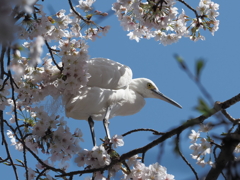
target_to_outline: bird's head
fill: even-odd
[[[177,107],[182,108],[182,106],[178,104],[178,103],[171,99],[166,96],[160,92],[155,84],[150,80],[146,78],[136,78],[138,79],[133,79],[130,84],[130,88],[135,91],[137,92],[145,98],[155,98],[160,99],[169,103]]]

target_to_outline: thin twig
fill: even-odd
[[[230,117],[230,113],[229,115],[226,110],[222,110],[221,112],[223,113],[226,118],[234,124],[239,124],[240,120],[239,118],[237,119],[236,119],[231,116]]]
[[[220,148],[220,150],[222,146],[212,141],[211,140],[210,144],[215,145],[216,148]]]
[[[144,163],[144,160],[146,152],[143,152],[142,155],[142,163]]]
[[[157,161],[160,163],[162,155],[163,153],[164,155],[164,148],[165,142],[161,142],[163,143],[159,144],[159,149],[160,149],[158,154]]]
[[[50,49],[52,51],[59,52],[61,51],[56,49],[50,48]]]
[[[236,125],[237,124],[232,124],[232,127],[229,129],[227,134],[230,134]]]
[[[177,147],[177,150],[179,154],[187,165],[188,165],[194,174],[196,178],[196,180],[199,180],[198,174],[197,173],[190,163],[188,161],[184,156],[181,151],[180,148],[179,144],[180,134],[177,134],[176,141],[177,145],[176,143]]]
[[[48,49],[51,56],[52,60],[56,66],[60,71],[61,73],[63,71],[63,67],[59,67],[59,66],[55,60],[53,55],[52,50],[47,41],[45,39],[45,43]]]
[[[19,140],[18,136],[15,136],[15,137],[19,142],[23,144],[24,143],[25,147],[33,156],[39,163],[48,169],[49,169],[55,172],[59,172],[63,174],[64,173],[65,173],[63,170],[55,168],[51,166],[50,166],[42,161],[39,157],[39,156],[34,153],[31,149],[26,146],[24,142],[20,139]],[[12,131],[14,130],[8,123],[7,121],[4,121],[7,125]]]
[[[213,150],[213,154],[216,161],[217,158],[216,153],[217,146],[215,146]]]
[[[8,144],[5,137],[4,130],[4,125],[3,112],[1,109],[0,113],[1,123],[0,127],[1,126],[2,143],[3,146],[4,144],[7,155],[7,158],[5,159],[9,159],[11,164],[12,164],[12,166],[15,176],[17,180],[19,179],[18,177],[17,170],[16,166],[15,166],[10,153],[8,146]],[[2,47],[1,60],[1,61],[0,65],[2,66],[4,65],[3,61],[4,63],[4,54],[6,50],[6,48]],[[4,71],[4,68],[1,67],[0,78],[2,79]]]
[[[12,91],[12,98],[14,106],[14,109],[13,109],[16,120],[15,122],[19,133],[22,140],[23,141],[24,141],[23,136],[23,135],[19,126],[18,120],[16,100],[15,97],[15,89],[13,83],[14,85],[14,81],[10,70],[9,68],[8,73],[10,78],[10,82]],[[26,175],[26,179],[28,180],[28,170],[27,165],[26,150],[24,142],[23,144],[23,155],[25,166]],[[7,63],[9,67],[11,55],[10,54],[10,50],[11,52],[10,46],[7,51],[8,62]]]
[[[3,44],[2,46],[1,54],[0,61],[0,67],[1,65],[0,70],[1,70],[0,79],[3,79],[4,75],[4,57],[6,50],[6,48]]]
[[[176,0],[182,3],[187,7],[194,12],[197,20],[198,26],[200,26],[199,17],[200,19],[200,17],[195,9],[193,8],[187,3],[183,0]]]
[[[6,159],[2,159],[2,157],[0,157],[0,163],[2,163],[8,160],[9,158],[8,156]]]
[[[8,75],[4,80],[1,88],[0,89],[1,92],[3,90],[5,86],[7,81],[8,81],[9,77]]]
[[[7,155],[7,158],[5,159],[9,159],[9,160],[12,165],[13,170],[16,178],[16,180],[20,179],[18,178],[17,169],[12,159],[8,146],[8,144],[5,137],[4,130],[4,125],[3,121],[4,123],[3,116],[3,112],[1,109],[0,113],[1,123],[1,130],[2,140],[2,144],[4,144]]]
[[[47,168],[45,168],[41,173],[40,172],[36,178],[36,180],[39,180],[42,175],[49,169]]]
[[[214,105],[214,101],[211,95],[210,94],[201,83],[199,80],[199,79],[196,78],[190,70],[185,62],[184,61],[180,63],[181,67],[189,77],[192,81],[194,81],[200,90],[206,98],[210,101],[211,105]]]
[[[183,70],[189,77],[192,81],[194,81],[197,86],[203,95],[204,95],[211,105],[214,105],[214,101],[212,97],[205,87],[204,87],[199,79],[195,77],[191,71],[189,69],[187,65],[183,60],[180,64],[182,69],[183,69]],[[220,114],[215,114],[214,116],[217,118],[222,119],[223,122],[225,122],[224,119],[224,117]]]
[[[94,24],[94,22],[90,20],[84,19],[75,9],[72,4],[71,0],[68,0],[70,6],[72,11],[82,20],[86,23],[89,24]]]
[[[141,128],[139,129],[135,129],[127,132],[121,135],[123,136],[123,137],[134,132],[143,131],[149,131],[153,132],[154,135],[162,135],[166,133],[155,131],[157,130],[151,129]]]
[[[227,180],[227,177],[225,175],[223,171],[221,171],[221,175],[223,176],[225,180]]]
[[[8,164],[5,164],[9,166],[16,165],[14,166],[24,167],[24,164],[19,164],[13,163],[12,165],[12,163],[8,161],[4,161]]]

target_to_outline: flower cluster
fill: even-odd
[[[219,20],[216,20],[216,18],[219,14],[218,9],[219,11],[219,4],[215,3],[210,0],[201,0],[198,7],[196,8],[199,13],[199,14],[201,17],[202,22],[201,23],[202,28],[207,29],[214,35],[214,32],[218,30],[219,26]]]
[[[120,180],[130,180],[128,179],[139,180],[139,179],[146,180],[153,179],[174,180],[174,176],[170,174],[167,174],[167,169],[157,163],[153,164],[148,165],[150,166],[145,166],[145,164],[140,162],[141,157],[140,159],[137,154],[126,161],[126,162],[121,165],[117,164],[118,165],[113,166],[111,170],[109,170],[111,175],[113,175],[113,174],[121,169],[123,173],[123,178]],[[83,166],[83,161],[87,162],[92,165],[97,158],[102,159],[102,155],[105,153],[104,148],[101,148],[101,146],[99,147],[94,147],[92,151],[85,151],[86,156],[78,156],[75,160],[75,161],[79,166]],[[95,175],[94,179],[99,180],[104,180],[108,179],[100,172],[96,172]],[[87,177],[89,178],[85,178],[85,180],[90,180],[93,178]],[[107,162],[109,161],[104,161]]]
[[[212,129],[212,126],[209,124],[201,124],[200,127],[199,131],[197,132],[193,130],[192,129],[192,133],[189,135],[189,139],[191,139],[191,143],[192,143],[189,148],[193,150],[193,153],[191,154],[192,158],[197,160],[197,164],[203,167],[207,164],[208,164],[211,166],[213,166],[214,165],[212,161],[211,160],[211,156],[206,162],[205,159],[207,154],[211,154],[212,152],[211,146],[212,147],[211,143],[211,140],[209,136],[206,140],[206,138],[201,138],[200,136],[200,132],[205,132],[205,133]],[[201,142],[199,143],[196,142],[200,139]]]
[[[65,16],[65,10],[61,10],[53,16],[46,16],[42,6],[38,5],[40,8],[35,11],[38,18],[37,21],[32,17],[29,16],[22,21],[23,26],[21,26],[18,34],[20,38],[28,41],[23,43],[24,48],[29,51],[28,57],[23,57],[21,54],[20,48],[16,48],[13,55],[10,66],[14,72],[14,79],[18,86],[19,87],[17,91],[19,100],[22,100],[21,105],[37,102],[44,99],[44,97],[50,95],[55,98],[56,98],[63,94],[73,94],[78,92],[81,88],[85,86],[90,76],[87,71],[86,62],[89,58],[88,53],[88,47],[85,41],[87,39],[93,40],[97,37],[99,37],[99,33],[105,34],[109,28],[108,26],[95,28],[91,27],[86,29],[84,36],[81,32],[82,28],[79,24],[84,24],[79,16],[73,12]],[[45,57],[41,59],[43,41],[48,45],[49,52]],[[47,44],[54,40],[58,42],[58,46],[51,47]],[[98,11],[96,15],[106,16],[106,14]]]
[[[197,132],[193,130],[190,130],[193,132],[189,135],[189,139],[191,139],[191,143],[193,143],[188,147],[193,150],[193,153],[191,154],[192,158],[197,160],[197,164],[203,167],[206,165],[214,166],[214,164],[211,159],[212,147],[211,141],[212,142],[214,142],[208,135],[207,138],[204,138],[200,137],[200,132],[207,133],[212,129],[212,127],[209,123],[207,124],[202,124],[201,123],[200,128]],[[235,147],[234,152],[236,162],[237,161],[239,161],[240,157],[238,154],[240,153],[240,143]],[[210,156],[208,160],[205,160],[207,154],[211,155]],[[197,143],[198,140],[200,140],[200,143]]]
[[[43,154],[47,153],[52,163],[59,161],[63,164],[67,161],[71,159],[73,155],[77,154],[80,150],[79,141],[83,141],[82,134],[81,130],[77,128],[74,133],[71,133],[69,128],[63,118],[59,118],[58,116],[52,115],[50,116],[45,112],[43,107],[37,107],[30,109],[31,118],[24,118],[25,126],[23,132],[28,135],[25,140],[25,145],[34,152],[38,153],[39,148]],[[14,145],[16,149],[21,151],[23,148],[22,143],[17,140],[12,132],[9,129],[7,135],[11,139],[12,145]]]
[[[174,180],[174,176],[170,174],[167,174],[167,169],[157,163],[153,164],[148,165],[150,166],[145,166],[145,164],[140,162],[137,155],[135,155],[127,161],[127,165],[131,167],[132,166],[133,168],[130,173],[126,174],[124,174],[124,178],[121,180],[135,179],[133,180],[144,179],[144,180],[151,179],[161,179]]]
[[[113,144],[114,148],[119,147],[124,145],[123,137],[120,135],[114,135],[111,139],[110,148],[107,144],[103,143],[102,145],[98,146],[94,146],[92,150],[90,151],[86,149],[85,149],[78,153],[78,155],[75,159],[75,161],[79,167],[84,166],[85,164],[94,168],[98,168],[103,166],[105,165],[109,165],[111,161],[110,158],[111,158],[109,154],[110,151],[113,151],[111,147],[111,144]]]
[[[86,164],[88,166],[95,168],[103,167],[105,165],[109,165],[111,161],[110,156],[105,149],[103,145],[99,145],[101,146],[94,146],[92,150],[90,151],[86,149],[80,151],[75,159],[75,161],[79,167],[83,167]]]
[[[141,38],[149,39],[153,38],[158,41],[164,45],[168,45],[176,42],[184,36],[189,38],[195,41],[201,39],[203,40],[204,38],[199,32],[200,28],[208,29],[213,33],[218,30],[218,26],[219,22],[216,18],[219,14],[217,11],[219,5],[215,3],[210,0],[201,0],[197,8],[201,13],[195,18],[191,18],[186,15],[184,9],[178,17],[178,10],[175,6],[175,0],[171,0],[159,1],[158,0],[143,2],[139,0],[118,0],[115,4],[114,2],[112,9],[117,13],[115,13],[122,25],[124,30],[130,31],[128,35],[130,39],[135,39],[138,43]],[[189,26],[186,22],[190,22]]]
[[[56,99],[61,98],[62,94],[74,95],[86,85],[89,77],[88,70],[86,66],[86,62],[89,58],[86,40],[94,40],[101,32],[104,36],[110,27],[100,27],[94,24],[86,24],[87,19],[91,19],[82,16],[71,10],[70,14],[66,15],[65,10],[61,10],[52,16],[46,16],[41,5],[35,4],[35,8],[29,9],[34,6],[30,2],[29,6],[18,6],[24,9],[30,14],[24,15],[24,18],[19,20],[18,24],[22,24],[18,28],[17,34],[18,38],[27,41],[21,46],[15,44],[8,68],[13,71],[13,84],[18,88],[15,88],[16,97],[14,102],[9,96],[10,79],[6,77],[6,81],[1,81],[1,89],[3,89],[0,94],[1,100],[1,108],[3,111],[8,104],[13,108],[8,114],[12,116],[9,121],[12,123],[18,121],[22,135],[14,129],[8,130],[7,134],[10,139],[12,144],[17,150],[22,151],[24,147],[23,142],[28,149],[35,153],[39,153],[39,149],[44,154],[48,155],[48,159],[44,163],[49,166],[48,160],[51,160],[51,167],[56,162],[60,162],[60,168],[65,171],[69,166],[68,162],[74,155],[79,154],[81,149],[78,143],[83,140],[81,130],[77,128],[74,133],[71,133],[69,128],[64,120],[50,111],[53,115],[49,115],[43,107],[35,106],[49,95]],[[92,5],[92,3],[85,3],[81,0],[78,7],[85,11],[87,7]],[[28,175],[29,179],[33,179],[37,172],[28,167]],[[99,160],[100,165],[107,160],[106,165],[110,160],[109,156],[106,152],[102,157],[102,161]],[[44,43],[47,46],[48,52],[42,59],[43,47]],[[115,146],[121,146],[121,138],[115,137]],[[93,156],[98,158],[102,147],[94,152]],[[108,14],[97,11],[92,15],[105,16]],[[37,168],[41,170],[45,168],[40,162]],[[86,29],[84,34],[81,33],[83,27]],[[16,117],[14,111],[18,111],[18,117]],[[53,40],[55,46],[50,47]],[[49,179],[48,175],[43,174]],[[33,10],[35,14],[31,14]],[[21,120],[19,116],[23,117]]]

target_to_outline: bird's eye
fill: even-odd
[[[152,87],[152,84],[151,83],[147,83],[148,90],[149,89],[153,88]]]

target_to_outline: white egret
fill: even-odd
[[[87,61],[88,68],[90,73],[91,77],[88,82],[86,87],[82,88],[77,96],[70,95],[66,95],[63,97],[63,101],[65,104],[65,111],[67,117],[71,117],[78,120],[88,120],[92,136],[93,145],[96,145],[96,142],[94,130],[94,124],[93,120],[98,120],[103,122],[107,137],[110,139],[110,135],[108,127],[109,123],[109,119],[115,116],[123,116],[135,114],[141,110],[145,104],[144,98],[155,98],[163,100],[180,108],[183,108],[179,104],[164,95],[160,92],[155,84],[149,79],[143,78],[132,79],[132,72],[130,68],[117,62],[108,59],[102,58],[95,58]]]

